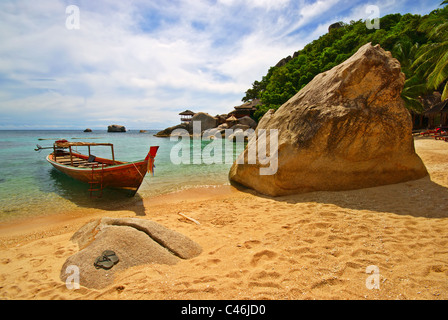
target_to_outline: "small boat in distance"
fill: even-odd
[[[113,144],[109,143],[71,142],[64,140],[58,140],[50,147],[44,148],[38,145],[36,151],[53,148],[53,152],[47,156],[47,161],[58,170],[75,179],[89,184],[90,197],[94,197],[94,192],[97,192],[96,197],[101,197],[103,188],[115,188],[129,190],[131,196],[134,196],[139,188],[148,170],[153,174],[154,160],[159,146],[151,146],[149,151],[145,159],[132,162],[125,162],[115,160]],[[112,154],[112,159],[100,158],[91,154],[91,146],[110,146]],[[73,150],[73,147],[88,147],[88,156]]]

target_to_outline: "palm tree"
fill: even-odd
[[[414,75],[414,76],[406,80],[402,91],[401,96],[408,110],[412,111],[419,114],[423,112],[424,108],[422,104],[420,99],[427,91],[425,81],[421,79],[418,75]]]
[[[448,5],[443,8],[435,12],[430,14],[426,20],[421,24],[420,29],[428,33],[429,40],[433,42],[423,45],[419,51],[419,56],[412,65],[418,75],[422,73],[427,82],[427,88],[431,90],[436,90],[440,87],[443,87],[442,92],[442,101],[448,98],[448,14]],[[448,4],[448,0],[444,0],[440,5]]]
[[[405,41],[400,41],[395,44],[392,50],[393,55],[400,61],[401,68],[407,79],[413,76],[413,71],[411,67],[415,60],[419,49],[419,44],[417,43],[412,44],[411,40],[403,40]]]
[[[418,74],[414,74],[414,70],[411,68],[417,56],[419,45],[418,43],[412,43],[411,40],[403,39],[395,44],[392,51],[394,57],[400,61],[402,71],[406,76],[406,80],[402,91],[401,96],[407,108],[416,113],[422,113],[424,109],[420,100],[420,97],[424,95],[427,91],[425,80]]]

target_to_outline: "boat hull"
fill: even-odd
[[[114,188],[130,190],[132,196],[136,193],[142,183],[148,169],[148,159],[139,161],[115,164],[109,164],[110,160],[98,158],[98,161],[104,160],[108,165],[103,168],[100,162],[98,166],[91,168],[79,168],[59,163],[54,159],[54,155],[53,153],[47,156],[47,161],[55,168],[65,174],[79,181],[92,184],[97,183],[102,185],[102,188]],[[88,158],[88,156],[82,155],[76,155],[79,157],[83,157]]]

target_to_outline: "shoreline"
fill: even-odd
[[[111,211],[96,209],[86,209],[6,223],[0,226],[0,299],[188,299],[280,299],[448,299],[448,234],[448,143],[422,138],[415,138],[416,149],[430,173],[430,177],[398,184],[365,189],[333,192],[318,192],[274,198],[260,195],[252,191],[242,192],[228,185],[189,189],[144,199],[134,206]],[[69,290],[59,278],[61,267],[67,258],[78,251],[78,246],[69,239],[84,223],[99,217],[133,217],[152,220],[189,237],[200,245],[204,251],[198,256],[171,266],[154,264],[137,266],[116,274],[112,285],[100,290],[82,287],[78,290]],[[373,265],[379,268],[380,289],[374,290],[366,288],[366,268]],[[199,225],[182,217],[179,212],[198,221]]]
[[[65,212],[50,214],[44,214],[33,216],[20,217],[3,222],[0,226],[0,249],[12,246],[21,243],[25,243],[42,238],[66,233],[71,231],[74,232],[84,224],[91,220],[103,217],[107,214],[114,217],[142,217],[149,208],[154,205],[173,204],[181,202],[185,203],[199,201],[205,201],[209,199],[216,199],[238,193],[236,189],[229,185],[217,185],[213,186],[199,186],[158,195],[151,197],[142,198],[142,201],[136,201],[126,209],[110,210],[95,208],[79,208]]]

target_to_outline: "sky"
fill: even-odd
[[[241,105],[245,92],[255,80],[260,80],[279,60],[292,54],[327,32],[329,25],[335,22],[374,18],[372,11],[365,10],[370,5],[377,6],[380,17],[390,13],[411,13],[424,15],[439,7],[442,0],[417,1],[401,0],[356,1],[350,0],[147,0],[93,1],[87,0],[0,0],[0,130],[19,129],[106,129],[109,124],[120,124],[129,129],[161,129],[181,123],[179,113],[187,109],[197,112],[206,112],[214,116],[232,111],[234,106]]]

